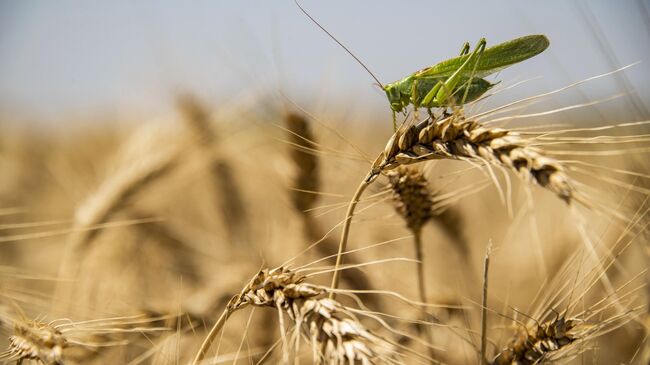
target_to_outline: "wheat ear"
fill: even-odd
[[[197,144],[199,152],[208,165],[211,179],[213,193],[219,210],[218,214],[224,221],[227,234],[230,242],[242,242],[246,244],[251,242],[250,235],[246,223],[249,219],[244,197],[234,172],[232,164],[219,152],[219,135],[213,125],[210,114],[205,106],[195,98],[189,95],[181,95],[178,100],[178,106],[184,116],[183,120],[188,130]]]
[[[351,221],[356,205],[367,186],[380,174],[399,166],[440,159],[448,159],[473,161],[511,170],[525,182],[539,185],[551,191],[567,203],[572,202],[574,189],[572,183],[560,161],[547,157],[539,150],[533,147],[530,141],[515,132],[499,128],[492,128],[473,120],[465,118],[462,109],[455,109],[453,114],[439,120],[429,118],[416,125],[403,124],[390,138],[384,150],[375,161],[370,171],[357,189],[348,207],[341,237],[335,270],[332,281],[332,288],[337,288],[339,279],[338,269],[342,261],[342,253],[346,249]]]
[[[285,118],[286,127],[288,132],[288,141],[292,147],[289,151],[289,157],[294,166],[292,179],[293,187],[290,191],[290,197],[294,208],[301,218],[306,238],[311,242],[320,241],[315,247],[319,255],[325,257],[331,257],[337,250],[338,244],[329,237],[324,238],[322,230],[311,212],[318,201],[320,186],[320,163],[317,155],[318,149],[309,121],[302,115],[295,113],[288,113]],[[362,270],[346,270],[342,275],[343,280],[347,282],[352,288],[369,290],[373,289],[370,280]],[[381,304],[373,294],[361,295],[366,304],[376,309],[380,308]],[[354,256],[348,255],[348,263],[355,265]]]
[[[560,315],[559,317],[520,331],[511,341],[494,359],[490,364],[493,365],[509,365],[514,364],[529,365],[538,364],[552,354],[566,347],[575,341],[579,339],[576,330],[580,322],[573,319],[567,319]]]
[[[62,333],[54,327],[48,324],[36,321],[29,320],[15,321],[13,335],[9,337],[9,347],[7,360],[16,361],[19,363],[23,360],[34,360],[46,365],[64,365],[63,350],[68,344],[66,339]]]
[[[421,234],[423,225],[433,218],[433,201],[427,181],[423,174],[418,170],[413,168],[402,167],[388,173],[389,182],[388,186],[392,193],[393,204],[397,212],[404,220],[413,237],[417,274],[418,289],[420,302],[428,304],[426,292],[425,273],[424,261]],[[418,330],[426,339],[430,343],[432,343],[432,337],[430,331],[423,323],[418,323]],[[429,320],[428,316],[425,311],[422,318],[425,322]],[[429,354],[432,359],[434,357],[433,350],[429,347]]]
[[[395,132],[388,142],[385,149],[374,163],[371,177],[398,166],[438,159],[472,160],[512,171],[525,182],[541,186],[551,191],[567,203],[573,199],[573,190],[572,183],[560,161],[544,156],[542,151],[532,146],[532,142],[513,131],[499,128],[492,128],[470,119],[466,119],[461,110],[457,110],[454,114],[438,121],[428,119],[416,125],[403,126]]]
[[[65,247],[59,271],[59,278],[69,278],[76,275],[82,255],[92,241],[101,231],[96,228],[110,219],[115,213],[119,211],[136,196],[155,182],[171,172],[177,164],[180,158],[180,153],[175,147],[165,151],[140,157],[116,171],[116,173],[105,180],[95,193],[90,196],[76,211],[74,232],[71,236]],[[130,144],[147,144],[148,140],[142,140],[143,134],[137,134]],[[62,286],[60,282],[57,287],[58,297],[65,297]],[[128,143],[126,149],[133,148]],[[143,136],[149,140],[151,136]],[[139,151],[142,147],[136,146]]]
[[[324,297],[326,289],[306,282],[306,277],[286,268],[262,269],[239,294],[233,297],[221,316],[204,341],[194,360],[193,365],[197,365],[203,360],[213,341],[227,320],[234,312],[249,306],[276,308],[281,313],[285,313],[294,322],[296,331],[301,331],[310,340],[314,354],[314,364],[354,364],[358,363],[369,364],[379,361],[381,349],[390,346],[388,342],[371,333],[337,301]],[[286,349],[283,353],[287,362],[289,353]],[[287,338],[282,337],[287,345]]]

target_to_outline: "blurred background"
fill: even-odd
[[[360,66],[303,15],[292,1],[197,1],[180,3],[173,1],[4,1],[0,2],[0,112],[15,121],[48,123],[73,118],[96,116],[137,119],[164,115],[174,108],[173,101],[179,91],[190,91],[215,105],[232,103],[244,92],[257,92],[276,98],[278,90],[297,103],[320,101],[330,107],[371,111],[382,117],[389,118],[384,95]],[[302,1],[305,8],[367,64],[384,83],[397,80],[421,68],[456,55],[465,41],[475,44],[481,36],[494,44],[526,34],[543,33],[551,39],[551,47],[542,55],[504,71],[496,77],[508,84],[534,77],[542,77],[491,100],[496,104],[550,90],[636,62],[641,63],[616,75],[555,95],[544,109],[586,102],[625,92],[623,98],[577,111],[573,115],[592,122],[648,118],[650,87],[650,2],[646,0],[610,1],[549,1],[539,2],[501,1],[497,3],[474,1],[437,2],[425,1]]]

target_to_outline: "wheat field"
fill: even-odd
[[[166,122],[67,129],[47,136],[6,125],[2,134],[0,160],[2,172],[0,323],[3,362],[54,364],[305,363],[422,364],[648,363],[647,218],[648,166],[643,157],[648,145],[645,122],[588,127],[517,124],[525,115],[513,106],[479,112],[472,105],[433,120],[406,120],[392,137],[377,131],[371,119],[345,123],[341,114],[317,117],[295,105],[267,106],[262,112],[243,104],[219,109],[186,93],[176,98],[177,113]],[[336,260],[342,231],[345,242],[337,272]],[[330,286],[334,271],[340,274],[340,285]],[[249,104],[266,103],[252,97]]]
[[[0,364],[192,364],[450,364],[513,365],[554,364],[650,364],[650,218],[650,162],[650,120],[634,117],[593,121],[584,110],[602,114],[611,100],[632,97],[623,93],[576,103],[564,93],[590,83],[614,79],[644,65],[633,64],[529,95],[525,86],[540,80],[495,80],[472,102],[445,105],[433,111],[407,110],[391,122],[391,102],[381,111],[321,98],[318,84],[295,100],[285,89],[251,88],[216,101],[191,88],[174,92],[164,116],[156,119],[98,113],[85,119],[72,115],[59,125],[33,128],[0,104]],[[503,94],[517,97],[500,103]]]

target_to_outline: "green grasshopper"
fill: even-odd
[[[418,71],[398,81],[384,85],[379,80],[361,60],[320,24],[299,4],[298,0],[294,0],[299,9],[314,23],[349,54],[371,75],[387,95],[393,115],[393,126],[396,130],[396,113],[404,111],[411,104],[416,110],[422,107],[427,109],[432,116],[431,108],[444,108],[462,105],[476,100],[496,84],[482,79],[511,65],[521,62],[542,52],[549,46],[549,41],[545,35],[530,35],[514,39],[486,49],[486,40],[482,38],[471,54],[469,43],[465,43],[459,56]]]
[[[460,56],[441,62],[435,65],[416,72],[398,81],[381,86],[386,94],[393,112],[393,117],[395,121],[395,114],[402,111],[407,107],[412,104],[416,110],[421,107],[427,108],[431,115],[431,108],[444,108],[455,105],[460,105],[476,100],[495,85],[482,78],[499,71],[513,64],[521,62],[542,52],[549,46],[549,40],[543,35],[529,35],[505,42],[486,49],[486,40],[482,38],[472,53],[469,53],[469,43],[465,44]],[[457,97],[462,94],[462,98]]]

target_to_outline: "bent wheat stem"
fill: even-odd
[[[214,340],[223,327],[227,320],[233,312],[228,305],[224,310],[221,315],[208,334],[203,342],[192,363],[192,365],[198,365],[204,358],[212,344]]]
[[[339,268],[342,264],[343,260],[343,252],[345,252],[347,247],[347,243],[352,219],[356,206],[360,199],[363,193],[374,179],[371,172],[369,172],[359,185],[350,202],[348,207],[337,254],[335,266],[331,284],[331,289],[337,289],[338,287],[340,276]],[[329,295],[329,299],[335,299],[336,293],[332,290]]]

